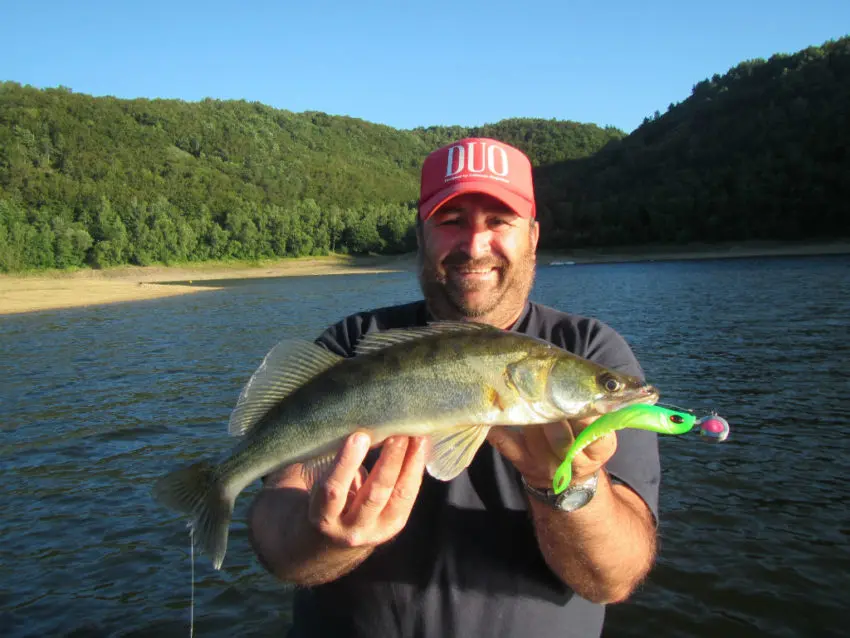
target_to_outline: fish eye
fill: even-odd
[[[671,415],[669,418],[673,423],[680,424],[684,422],[684,418],[679,415]]]
[[[601,379],[601,383],[605,390],[609,392],[616,392],[621,389],[623,385],[618,379],[613,376],[609,374],[605,374]]]

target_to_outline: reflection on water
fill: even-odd
[[[686,437],[662,437],[663,469],[660,563],[631,603],[610,608],[606,636],[839,636],[839,613],[847,610],[845,583],[850,570],[848,492],[843,479],[850,472],[848,339],[850,299],[841,287],[850,274],[850,257],[825,257],[674,262],[541,268],[534,293],[536,301],[606,319],[631,342],[650,380],[662,388],[662,401],[703,411],[716,410],[733,424],[732,438],[721,446],[704,445]],[[186,635],[190,587],[188,532],[183,521],[149,499],[151,481],[175,464],[218,454],[232,444],[224,426],[242,385],[271,346],[284,336],[311,338],[328,324],[355,310],[412,300],[419,293],[413,275],[404,273],[214,282],[223,289],[192,296],[0,318],[0,469],[0,490],[5,495],[0,544],[0,633],[5,636],[85,635]],[[282,635],[290,621],[289,593],[258,568],[248,547],[243,515],[255,486],[238,499],[225,567],[216,573],[203,555],[196,561],[196,630],[200,636]]]

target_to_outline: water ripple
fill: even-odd
[[[702,445],[686,437],[662,437],[661,541],[658,566],[630,604],[611,606],[605,636],[838,636],[844,620],[846,574],[850,572],[850,518],[845,477],[850,473],[848,327],[850,300],[833,283],[848,280],[848,258],[741,260],[541,268],[533,297],[550,305],[601,317],[621,332],[635,348],[648,377],[661,387],[665,402],[724,415],[734,426],[732,438],[721,446]],[[5,495],[0,554],[0,634],[7,636],[185,636],[188,630],[189,552],[185,521],[152,501],[152,481],[174,465],[218,454],[233,444],[225,425],[241,387],[268,349],[284,336],[311,338],[324,326],[357,309],[408,301],[418,296],[414,277],[403,274],[314,278],[230,282],[225,290],[182,298],[0,318],[0,377],[0,490]],[[248,546],[245,513],[255,485],[238,500],[225,569],[216,573],[203,558],[196,562],[196,630],[199,635],[283,635],[291,620],[291,593],[260,569]]]

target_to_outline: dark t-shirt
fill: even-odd
[[[406,527],[395,539],[377,548],[366,561],[350,573],[328,584],[296,591],[291,638],[378,638],[401,637],[434,638],[498,637],[593,637],[601,634],[605,607],[579,597],[549,570],[538,547],[519,476],[515,468],[485,441],[469,467],[451,482],[442,482],[426,475]],[[539,337],[605,366],[643,378],[643,371],[622,336],[600,321],[529,303],[512,330]],[[618,450],[605,467],[612,479],[629,485],[645,500],[656,517],[660,470],[656,434],[644,430],[618,430]],[[354,346],[365,333],[389,329],[425,325],[429,318],[422,301],[355,314],[327,329],[316,341],[342,356],[353,356]],[[374,452],[367,460],[367,468],[378,455]]]

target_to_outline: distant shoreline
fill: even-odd
[[[134,301],[197,293],[218,289],[211,286],[196,286],[190,284],[199,281],[295,276],[337,275],[415,271],[415,257],[411,254],[396,256],[377,256],[361,257],[335,256],[285,259],[256,263],[215,263],[141,267],[125,266],[102,270],[87,269],[70,272],[42,272],[19,275],[0,275],[0,315],[4,315]],[[840,254],[850,254],[850,239],[825,242],[733,242],[722,244],[698,244],[670,246],[639,246],[538,252],[539,266],[558,265],[774,256],[806,256]]]
[[[781,256],[809,256],[843,254],[850,254],[850,237],[827,241],[745,241],[718,243],[699,243],[668,245],[629,246],[579,249],[568,251],[541,251],[538,255],[538,263],[543,266],[553,261],[581,263],[610,263],[733,258]]]

